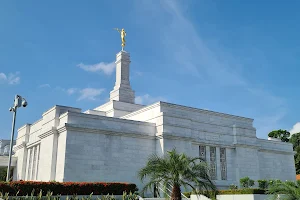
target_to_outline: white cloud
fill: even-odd
[[[91,72],[102,72],[107,75],[111,75],[114,71],[115,67],[115,63],[114,62],[108,63],[101,62],[96,64],[91,65],[87,65],[82,63],[78,64],[77,66],[86,71]]]
[[[297,122],[289,132],[292,134],[299,133],[300,131],[300,122]]]
[[[146,105],[154,103],[160,101],[168,101],[165,98],[161,97],[153,97],[148,94],[147,94],[140,96],[136,96],[135,99],[135,103],[137,104],[141,104]]]
[[[0,73],[0,80],[2,81],[6,81],[7,79],[6,75],[4,73]]]
[[[101,89],[91,88],[84,88],[79,91],[80,95],[78,99],[78,101],[83,100],[96,100],[96,96],[97,97],[106,89],[100,88]]]
[[[51,88],[50,84],[41,84],[43,85],[39,85],[38,88]]]
[[[144,74],[142,72],[138,71],[134,71],[134,74],[138,76],[142,76]]]
[[[20,79],[19,72],[15,72],[17,73],[10,73],[7,75],[4,73],[0,73],[0,83],[6,83],[11,85],[15,85],[20,83]]]
[[[77,101],[86,100],[93,100],[91,101],[97,100],[97,97],[101,95],[105,90],[104,88],[89,88],[91,87],[81,89],[79,88],[68,88],[68,89],[58,86],[54,89],[60,91],[69,95],[73,95],[78,96]]]
[[[69,90],[68,88],[66,92],[70,95],[71,95],[77,92],[79,90],[76,88],[69,88]]]

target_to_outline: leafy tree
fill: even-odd
[[[202,159],[197,157],[193,158],[188,156],[184,154],[178,154],[174,148],[172,151],[168,151],[162,158],[155,154],[151,155],[148,160],[146,166],[139,171],[138,174],[142,182],[147,178],[148,182],[142,190],[142,193],[149,189],[154,188],[152,187],[161,183],[167,188],[170,184],[172,188],[171,197],[172,200],[181,200],[181,185],[185,188],[190,187],[194,192],[198,193],[201,191],[216,191],[216,187],[210,178],[208,173],[208,169],[206,163]]]
[[[248,188],[253,186],[254,184],[254,180],[253,180],[248,177],[245,177],[240,179],[240,183],[243,188]]]
[[[270,137],[277,138],[281,139],[282,142],[289,142],[290,132],[286,131],[288,130],[284,130],[278,129],[280,130],[275,130],[270,132],[268,135]]]
[[[262,189],[267,189],[268,187],[268,181],[266,180],[257,180],[258,184],[259,184],[259,188]]]
[[[277,182],[269,186],[269,188],[267,192],[269,194],[274,194],[273,199],[276,200],[278,199],[278,195],[280,195],[280,200],[296,200],[300,199],[300,181],[292,182],[294,181],[287,181],[283,182]]]
[[[5,168],[0,168],[0,181],[6,181],[7,171],[7,169]]]
[[[300,146],[300,132],[298,133],[293,134],[290,138],[290,141],[293,145],[294,151],[296,147]]]
[[[293,150],[297,152],[296,153],[294,156],[295,164],[296,171],[296,174],[300,174],[300,133],[296,133],[291,136],[290,141],[293,145]]]

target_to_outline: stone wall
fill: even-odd
[[[64,176],[63,181],[93,181],[126,182],[131,182],[141,186],[138,180],[137,173],[138,170],[145,166],[147,160],[150,154],[155,153],[155,140],[149,138],[129,137],[125,135],[112,135],[108,133],[90,133],[74,131],[67,131],[67,137]]]

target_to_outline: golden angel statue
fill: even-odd
[[[123,51],[126,44],[124,43],[126,43],[125,39],[126,33],[124,28],[121,29],[121,30],[117,28],[114,29],[116,30],[121,34],[121,38],[122,44],[121,43],[122,48],[122,52]]]

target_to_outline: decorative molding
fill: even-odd
[[[52,107],[43,113],[42,116],[46,115],[52,111],[58,108],[68,109],[68,108],[77,110],[81,112],[81,109],[80,108],[70,107],[66,106],[56,105]]]
[[[64,128],[65,127],[67,131],[72,130],[70,131],[75,131],[89,133],[93,133],[109,135],[120,136],[130,137],[137,138],[144,138],[156,140],[156,136],[147,135],[141,134],[137,132],[128,132],[121,130],[109,130],[93,128],[88,127],[84,127],[72,124],[65,124]]]
[[[39,144],[40,144],[41,140],[40,138],[39,140],[29,143],[27,143],[26,147],[29,148],[30,148]]]
[[[171,135],[167,133],[162,132],[161,137],[162,135],[163,139],[171,139],[175,140],[188,141],[193,141],[194,138],[182,136]]]
[[[159,106],[160,106],[160,102],[157,102],[155,103],[140,109],[129,114],[122,117],[120,118],[125,119],[126,119],[133,116],[144,112],[150,110]]]
[[[43,133],[38,136],[40,139],[43,139],[49,136],[55,134],[53,133],[57,133],[57,131],[55,127],[52,127],[51,129]]]
[[[213,111],[205,110],[197,108],[190,107],[176,104],[169,103],[160,101],[160,105],[165,106],[172,108],[175,108],[183,110],[196,112],[206,114],[210,114],[215,116],[219,116],[234,119],[238,119],[242,121],[249,122],[253,123],[254,119],[238,116],[229,114],[221,113]]]
[[[193,145],[204,146],[220,147],[231,149],[235,149],[235,146],[231,144],[226,144],[220,143],[216,144],[207,142],[202,142],[192,141],[192,143]]]
[[[212,125],[217,126],[224,127],[232,129],[232,125],[226,125],[213,123],[209,122],[199,121],[193,119],[180,117],[178,115],[170,114],[172,113],[162,112],[164,114],[162,114],[163,116],[175,118],[180,119],[189,120],[193,123],[200,123]],[[254,131],[255,131],[257,130],[253,127],[249,127],[235,126],[235,128],[240,129],[244,129]],[[180,126],[178,125],[173,125],[172,123],[172,126]]]
[[[25,124],[18,129],[18,132],[25,128],[28,128],[26,127],[33,125],[31,124],[27,123]]]
[[[58,133],[59,134],[66,131],[67,130],[66,126],[66,122],[63,126],[57,127],[57,131]]]
[[[263,149],[261,148],[257,150],[260,152],[266,152],[279,154],[294,155],[297,153],[294,151],[289,151],[279,150],[267,149]]]
[[[21,144],[17,145],[16,144],[13,148],[13,151],[17,151],[21,149],[26,147],[26,142],[22,142]]]
[[[256,145],[246,144],[238,143],[233,145],[236,147],[249,148],[253,149],[257,149],[257,150],[262,146],[258,145]]]
[[[30,127],[31,127],[40,122],[44,119],[42,118],[38,120],[31,124]]]
[[[103,116],[95,115],[91,115],[83,113],[79,113],[73,112],[68,111],[66,114],[68,114],[70,116],[78,116],[78,117],[94,119],[101,120],[105,120],[119,122],[123,123],[132,124],[148,126],[155,127],[155,123],[145,122],[141,121],[137,121],[128,119],[118,118]]]
[[[292,143],[279,141],[269,140],[265,139],[257,138],[260,143],[267,144],[269,143],[270,145],[270,143],[283,145],[292,147],[293,146]]]

